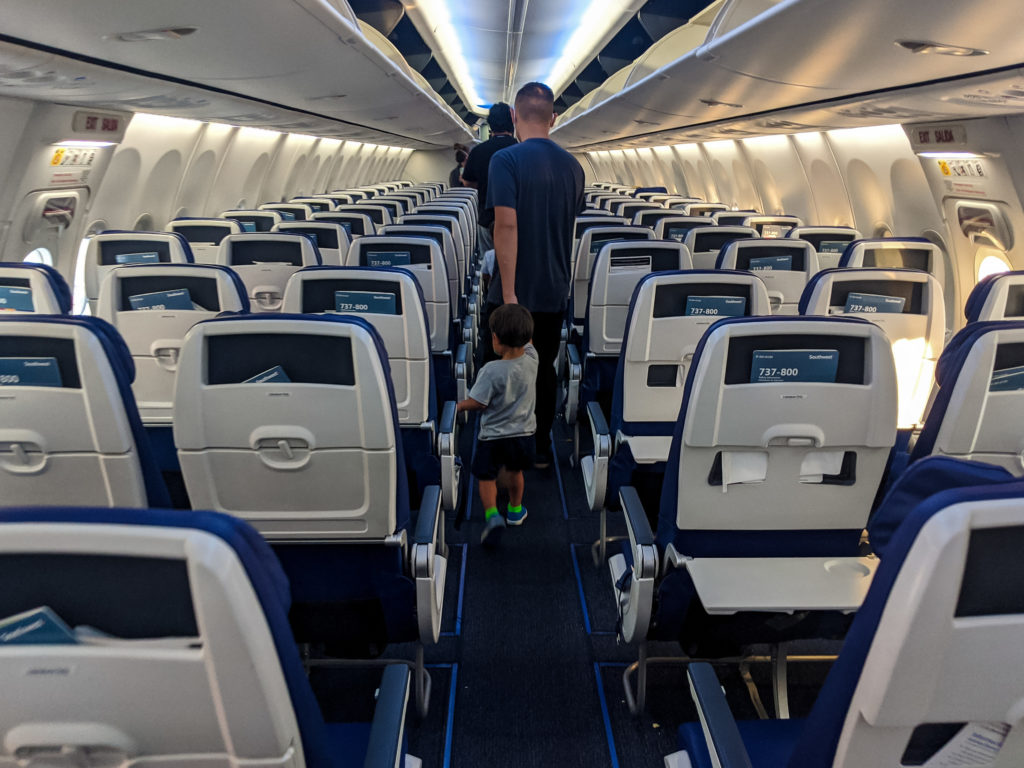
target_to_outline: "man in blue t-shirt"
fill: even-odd
[[[488,290],[487,307],[518,302],[530,310],[534,320],[533,342],[539,357],[536,397],[536,467],[549,466],[551,459],[550,430],[554,419],[557,383],[554,367],[571,283],[571,251],[575,217],[585,208],[584,173],[579,161],[548,138],[555,119],[552,91],[547,85],[534,82],[521,87],[515,99],[513,117],[520,143],[497,152],[490,162],[486,208],[495,210],[494,239],[497,269]]]

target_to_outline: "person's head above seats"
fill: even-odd
[[[502,134],[513,134],[515,127],[513,120],[511,107],[507,103],[501,102],[497,102],[491,106],[488,114],[487,121],[493,135]]]
[[[521,87],[515,98],[513,116],[517,134],[521,140],[532,138],[547,138],[555,120],[553,91],[546,85],[539,82],[531,82]]]

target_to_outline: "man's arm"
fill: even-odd
[[[501,277],[503,300],[504,304],[514,304],[518,303],[515,290],[515,282],[517,259],[517,213],[515,208],[500,205],[494,207],[495,215],[495,222],[493,234],[497,266]]]
[[[463,174],[462,182],[465,187],[476,189],[479,189],[479,185],[478,182],[474,181],[467,180]]]

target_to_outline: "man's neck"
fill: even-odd
[[[546,124],[540,124],[520,123],[517,127],[517,133],[520,141],[524,141],[535,138],[548,139],[550,132],[550,127]]]

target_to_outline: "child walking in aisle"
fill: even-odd
[[[481,411],[480,430],[470,471],[478,480],[480,498],[485,512],[485,526],[480,539],[485,546],[496,546],[506,525],[521,525],[527,516],[523,501],[525,485],[523,471],[532,467],[534,436],[536,429],[535,405],[538,355],[532,344],[533,322],[530,312],[519,304],[505,304],[492,311],[489,321],[494,351],[499,358],[488,363],[481,368],[467,399],[458,403],[458,411]],[[509,493],[508,512],[504,518],[497,509],[497,478],[503,469]]]

